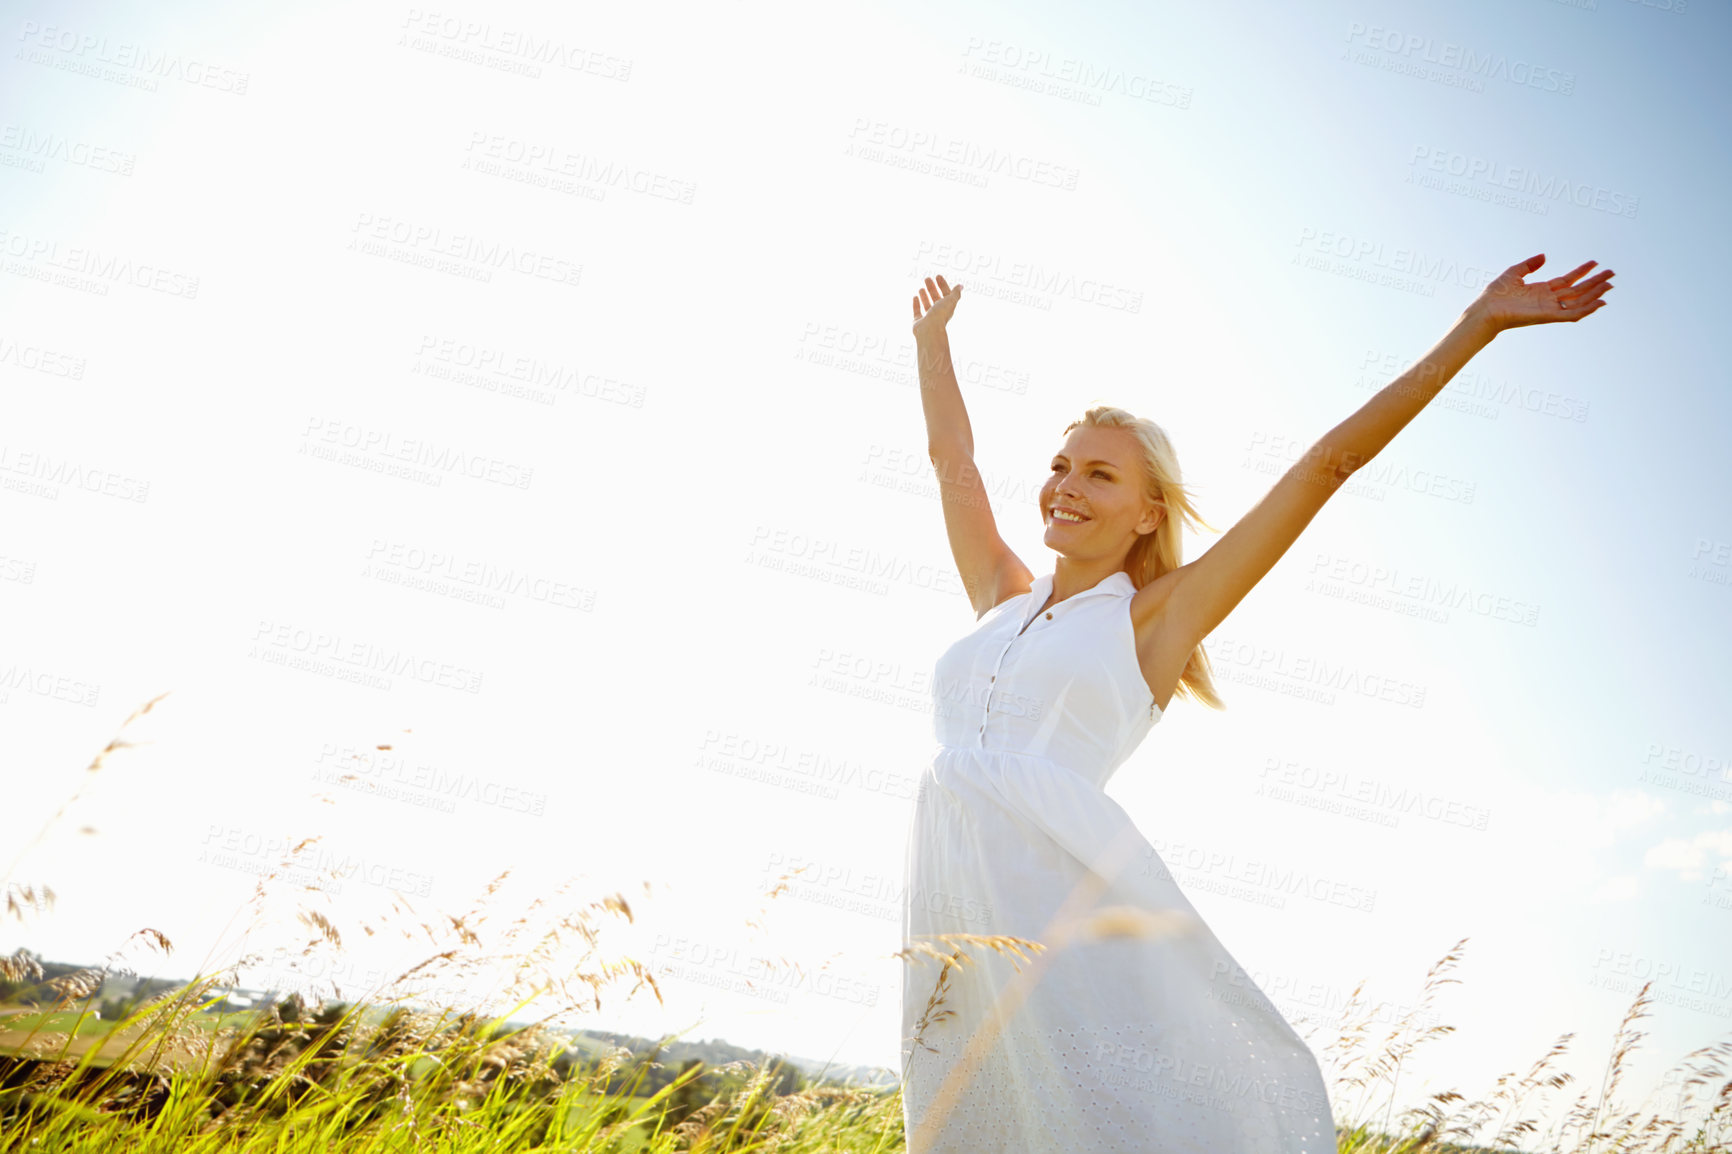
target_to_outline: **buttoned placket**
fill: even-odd
[[[1006,644],[995,664],[994,672],[989,679],[989,688],[983,706],[982,720],[977,737],[978,747],[983,748],[987,720],[990,716],[992,696],[996,689],[995,685],[997,676],[1002,669],[1002,665],[1012,646],[1032,628],[1035,618],[1024,618],[1018,629]],[[1053,609],[1044,612],[1045,620],[1051,621],[1054,617]],[[1048,584],[1048,597],[1052,592]],[[1067,600],[1074,600],[1078,594]]]
[[[987,721],[990,715],[992,696],[996,689],[996,679],[1012,646],[1035,626],[1036,618],[1024,618],[1016,633],[1012,635],[995,663],[994,672],[989,678],[989,688],[983,706],[982,720],[977,735],[977,748],[983,748]],[[1099,584],[1072,596],[1059,604],[1065,604],[1101,591]],[[1055,606],[1041,614],[1048,622],[1054,619]],[[1049,597],[1051,594],[1051,583],[1049,579],[1043,579]],[[1151,720],[1155,715],[1155,705],[1151,701],[1150,714]]]

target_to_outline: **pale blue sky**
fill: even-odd
[[[966,285],[951,334],[1003,535],[1037,573],[1051,571],[1033,498],[1066,423],[1103,400],[1161,422],[1212,525],[1231,526],[1291,459],[1440,337],[1490,273],[1542,250],[1551,274],[1593,258],[1619,274],[1607,308],[1583,323],[1503,334],[1332,503],[1210,641],[1226,712],[1177,703],[1109,787],[1172,862],[1211,926],[1296,1021],[1368,980],[1371,997],[1404,1003],[1454,941],[1470,939],[1437,1019],[1457,1026],[1401,1084],[1402,1103],[1449,1086],[1475,1097],[1573,1030],[1572,1071],[1593,1090],[1639,976],[1660,975],[1637,1081],[1732,1031],[1732,733],[1724,711],[1732,607],[1724,305],[1728,13],[1722,4],[1464,4],[873,5],[836,16],[793,3],[655,8],[315,6],[244,15],[212,5],[41,5],[10,18],[0,80],[0,295],[0,503],[8,837],[27,842],[137,705],[174,691],[12,880],[55,885],[60,906],[38,924],[0,927],[0,946],[92,960],[144,924],[176,940],[167,973],[193,969],[281,846],[317,831],[349,879],[331,901],[349,926],[402,890],[419,909],[461,910],[500,869],[520,870],[522,902],[581,871],[584,893],[656,883],[628,948],[665,974],[669,1009],[611,1004],[599,1025],[673,1029],[852,1062],[892,1064],[897,1046],[896,885],[911,794],[930,735],[920,678],[973,619],[951,567],[910,371],[909,296],[930,272]],[[833,963],[828,979],[729,994],[755,953]],[[1402,685],[1414,708],[1335,686],[1333,700],[1296,696],[1318,666]],[[354,934],[357,970],[418,962],[426,946]],[[764,935],[743,926],[778,873],[807,863],[819,877],[770,902]],[[479,602],[412,587],[432,575],[472,593],[493,574],[508,588]],[[318,634],[345,658],[320,670],[287,667]],[[333,770],[345,750],[390,743],[401,760]],[[1301,876],[1358,904],[1281,892],[1267,877]],[[361,684],[369,654],[411,669]]]

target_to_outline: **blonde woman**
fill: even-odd
[[[1603,308],[1613,273],[1588,262],[1560,277],[1528,283],[1544,255],[1517,263],[1493,280],[1417,363],[1321,438],[1252,509],[1194,562],[1182,564],[1180,522],[1200,523],[1167,435],[1153,422],[1114,407],[1094,407],[1068,427],[1038,498],[1046,545],[1058,555],[1053,571],[1037,576],[1001,539],[973,462],[973,433],[952,366],[947,327],[963,289],[929,277],[912,303],[922,403],[950,546],[980,624],[937,658],[933,688],[936,752],[922,776],[907,846],[904,913],[903,1100],[909,1154],[1041,1154],[1137,1151],[1141,1154],[1325,1154],[1336,1149],[1335,1126],[1319,1066],[1308,1047],[1197,915],[1150,845],[1103,787],[1179,695],[1220,708],[1201,643],[1279,559],[1353,471],[1375,456],[1498,333],[1527,325],[1577,321]]]

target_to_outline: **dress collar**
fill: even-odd
[[[1053,608],[1056,609],[1083,598],[1099,595],[1126,597],[1134,595],[1136,591],[1135,583],[1126,571],[1119,569],[1090,588],[1080,591]],[[1037,577],[1031,585],[1018,634],[1026,630],[1051,594],[1056,572]]]
[[[1125,570],[1117,570],[1093,586],[1072,595],[1066,602],[1099,594],[1111,594],[1117,596],[1130,596],[1135,594],[1137,589],[1133,580]],[[1057,572],[1050,572],[1035,579],[1030,590],[1034,606],[1043,605],[1052,592]]]

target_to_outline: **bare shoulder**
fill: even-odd
[[[1164,574],[1138,589],[1132,597],[1131,610],[1132,619],[1140,645],[1153,632],[1161,618],[1170,596],[1185,572],[1184,566]]]
[[[1029,592],[1033,584],[1034,574],[1014,552],[1006,548],[993,574],[993,583],[986,596],[976,601],[977,621],[1006,601]]]
[[[1194,641],[1175,632],[1166,612],[1171,593],[1184,578],[1185,568],[1181,567],[1165,574],[1137,590],[1132,599],[1131,610],[1138,660],[1146,682],[1159,707],[1164,711],[1170,702],[1178,681],[1196,648]]]

